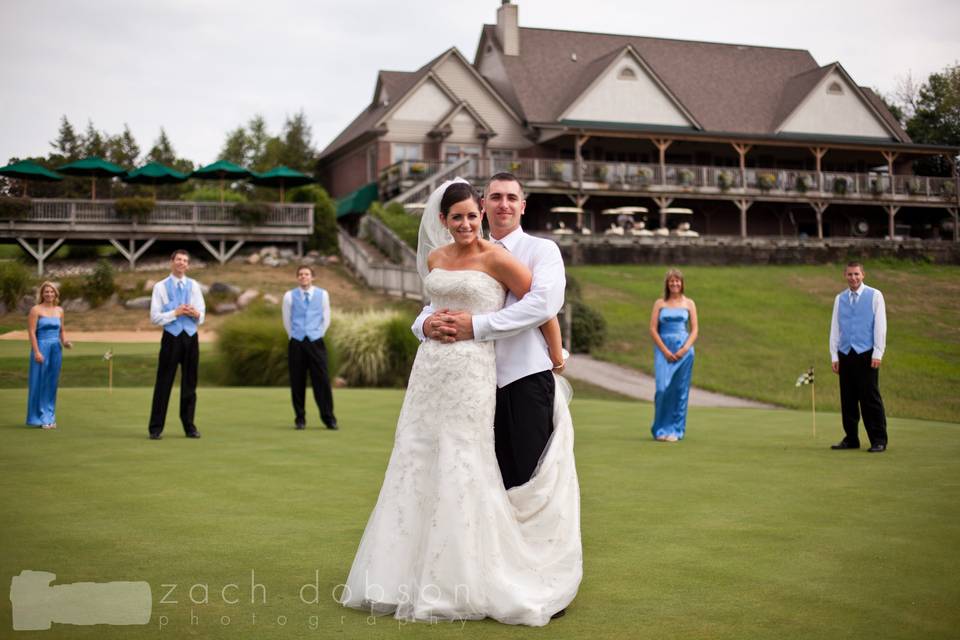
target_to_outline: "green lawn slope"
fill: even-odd
[[[828,346],[829,328],[834,296],[845,287],[841,266],[684,267],[687,294],[696,301],[700,322],[700,338],[697,343],[693,382],[698,387],[796,408],[810,407],[809,387],[799,390],[793,387],[798,375],[813,365],[817,371],[817,407],[826,410],[839,411],[838,384],[830,369]],[[888,326],[887,348],[880,374],[880,385],[888,415],[960,422],[960,286],[960,267],[905,263],[866,264],[866,283],[883,291],[887,306]],[[608,342],[594,354],[599,358],[652,373],[653,355],[648,329],[653,302],[663,291],[664,266],[611,265],[568,268],[568,274],[579,280],[585,301],[599,310],[609,323]]]

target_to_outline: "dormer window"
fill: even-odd
[[[843,95],[843,88],[839,82],[833,82],[828,85],[827,89],[827,93],[833,95]]]
[[[637,81],[637,74],[632,68],[628,67],[623,67],[619,72],[617,76],[618,80],[631,81]]]

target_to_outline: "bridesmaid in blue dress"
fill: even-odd
[[[56,396],[62,360],[62,347],[70,348],[72,344],[66,340],[63,327],[63,310],[59,305],[59,291],[53,283],[48,281],[40,285],[39,296],[40,302],[32,307],[28,316],[28,330],[31,346],[28,402],[26,424],[38,426],[44,429],[56,429],[55,414]]]
[[[658,299],[653,308],[650,324],[650,333],[655,344],[654,363],[656,385],[654,421],[651,430],[654,438],[659,441],[676,442],[684,438],[685,432],[687,407],[694,359],[693,345],[698,336],[698,324],[696,306],[693,300],[685,296],[683,275],[679,270],[671,269],[666,273],[663,299]]]

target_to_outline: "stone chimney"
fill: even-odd
[[[497,35],[502,46],[504,54],[508,56],[518,56],[520,48],[519,35],[518,12],[518,6],[510,2],[510,0],[502,0],[502,4],[497,13]]]

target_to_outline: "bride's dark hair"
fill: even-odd
[[[479,209],[480,205],[479,201],[479,197],[472,185],[466,182],[455,182],[446,189],[440,203],[440,211],[442,215],[446,216],[453,205],[466,200],[472,199]]]

